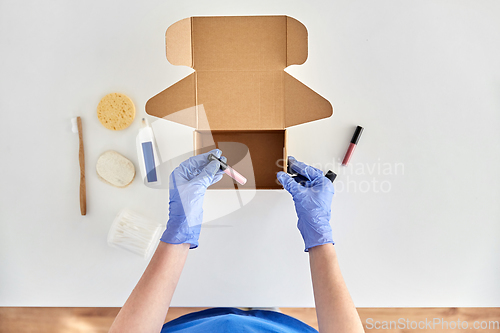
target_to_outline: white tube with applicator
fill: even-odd
[[[154,185],[160,185],[161,181],[158,168],[160,164],[160,160],[158,155],[153,131],[146,118],[142,118],[141,125],[136,141],[137,145],[138,156],[141,174],[145,184]]]

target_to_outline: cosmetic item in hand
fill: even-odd
[[[287,173],[289,173],[296,182],[303,186],[306,186],[307,182],[309,179],[299,173],[299,169],[298,171],[296,167],[294,170],[294,164],[295,160],[296,159],[288,157],[287,168]],[[337,176],[333,171],[329,170],[328,171],[325,175],[326,179],[327,177],[333,184],[333,182]]]
[[[247,179],[242,175],[232,168],[225,162],[218,158],[215,155],[211,154],[208,157],[208,161],[217,160],[220,162],[220,169],[224,171],[225,175],[226,174],[239,183],[239,184],[244,185],[247,181]]]

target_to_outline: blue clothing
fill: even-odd
[[[234,308],[212,308],[209,309],[185,315],[164,324],[161,333],[182,332],[196,333],[201,332],[205,333],[218,332],[273,332],[304,333],[313,332],[318,333],[318,331],[304,323],[287,315],[278,312],[263,310],[251,310],[247,311]]]

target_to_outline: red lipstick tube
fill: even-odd
[[[363,127],[359,126],[358,125],[354,133],[342,163],[343,166],[347,165],[352,155],[361,135],[363,131]]]

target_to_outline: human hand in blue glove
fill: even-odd
[[[283,186],[292,196],[294,201],[298,219],[297,225],[305,243],[305,251],[307,252],[312,247],[324,244],[330,243],[334,244],[330,222],[331,212],[331,205],[334,192],[334,188],[332,183],[329,179],[325,177],[322,171],[298,161],[293,157],[289,155],[288,160],[292,165],[292,169],[308,179],[304,187],[295,181],[290,175],[284,172],[279,172],[276,176]]]
[[[169,218],[166,229],[160,240],[166,243],[174,244],[189,243],[191,249],[198,247],[198,242],[203,216],[203,200],[207,187],[215,183],[221,179],[224,173],[220,169],[220,162],[216,160],[208,161],[208,154],[213,154],[225,162],[226,158],[221,156],[222,152],[218,148],[209,152],[192,157],[180,164],[170,175],[169,190],[170,201],[169,206]]]

